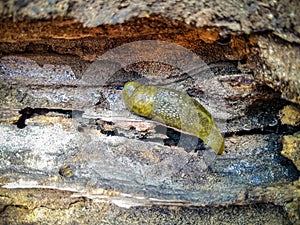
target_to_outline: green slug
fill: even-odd
[[[165,124],[168,126],[179,129],[184,132],[197,137],[204,141],[209,146],[218,154],[222,154],[224,150],[224,140],[221,134],[217,128],[210,113],[197,101],[186,94],[172,89],[154,86],[142,85],[137,82],[127,82],[124,86],[124,88],[122,92],[124,101],[127,108],[132,112],[141,116],[143,116]]]

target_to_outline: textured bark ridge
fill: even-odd
[[[0,220],[5,224],[52,224],[58,221],[62,224],[218,224],[299,224],[300,180],[299,163],[300,93],[299,60],[300,28],[299,1],[282,1],[278,2],[260,1],[245,2],[237,1],[166,1],[133,2],[129,1],[100,2],[70,1],[4,1],[0,2],[0,183]],[[186,93],[204,106],[211,114],[218,128],[224,136],[225,150],[222,155],[217,155],[199,139],[164,124],[132,114],[125,106],[122,96],[122,88],[127,81],[132,81],[174,89]],[[202,63],[193,64],[198,57]]]

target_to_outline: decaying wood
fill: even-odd
[[[0,4],[0,8],[7,21],[1,20],[0,99],[0,216],[4,223],[54,223],[59,217],[62,224],[74,223],[95,224],[141,224],[206,223],[217,224],[221,222],[231,224],[251,223],[270,224],[299,224],[299,167],[299,133],[299,65],[299,21],[297,12],[292,16],[289,10],[299,8],[298,1],[274,3],[253,2],[249,5],[237,1],[221,2],[208,10],[200,2],[191,8],[190,2],[177,3],[168,10],[162,12],[155,2],[146,6],[142,4],[132,12],[132,3],[92,3],[60,1],[53,4],[39,1],[23,4],[9,2]],[[225,138],[225,153],[218,157],[198,139],[161,124],[132,114],[125,107],[120,89],[129,79],[176,89],[187,93],[206,107],[211,113]],[[143,40],[169,41],[184,47],[201,58],[206,66],[202,65],[190,74],[164,62],[170,60],[170,52],[179,57],[181,52],[175,52],[176,48],[143,51]],[[104,53],[137,40],[124,61],[126,66],[106,60],[99,60]],[[148,59],[165,59],[158,62],[149,61],[130,63],[142,55]],[[66,18],[49,21],[55,8],[55,13]],[[103,11],[105,4],[109,13],[106,17]],[[34,7],[48,9],[38,13]],[[90,10],[82,11],[82,6],[88,6]],[[43,19],[31,22],[32,18]]]

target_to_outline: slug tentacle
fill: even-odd
[[[189,96],[176,90],[153,86],[141,85],[137,82],[129,82],[126,83],[122,92],[125,104],[129,110],[137,114],[163,123],[167,125],[181,130],[186,133],[193,135],[201,139],[214,150],[217,154],[221,154],[224,150],[224,140],[221,134],[217,128],[210,113],[197,101]]]

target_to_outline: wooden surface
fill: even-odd
[[[50,224],[59,220],[63,224],[81,223],[98,224],[126,224],[191,223],[232,224],[249,223],[272,224],[299,224],[299,172],[293,163],[298,164],[299,141],[297,116],[283,120],[283,108],[299,111],[299,70],[297,61],[299,53],[297,23],[289,16],[287,20],[296,26],[284,33],[288,25],[279,18],[270,18],[274,13],[272,5],[254,3],[242,10],[270,12],[247,22],[237,14],[236,21],[240,21],[240,26],[234,22],[222,23],[227,17],[214,22],[210,17],[201,16],[204,22],[188,16],[176,22],[171,19],[178,18],[168,13],[161,17],[143,14],[141,8],[131,15],[142,17],[124,21],[122,25],[114,24],[112,18],[107,17],[108,24],[102,24],[105,17],[93,17],[94,13],[86,17],[76,14],[78,20],[89,26],[100,26],[88,28],[70,18],[49,20],[48,13],[37,16],[46,20],[24,21],[23,14],[35,19],[29,12],[37,2],[19,6],[22,10],[16,10],[8,3],[1,8],[10,8],[3,13],[9,21],[1,21],[0,98],[0,185],[0,216],[4,224],[35,223],[45,222]],[[131,80],[173,88],[189,94],[209,110],[225,138],[225,153],[218,157],[198,139],[181,133],[163,125],[132,114],[124,106],[121,89],[125,82]],[[190,73],[185,73],[173,64],[187,68],[193,57],[200,57],[202,63]],[[116,61],[107,60],[110,52],[118,47],[131,43],[125,50]],[[158,40],[151,50],[143,40]],[[77,2],[69,14],[74,16],[79,4],[86,4]],[[157,47],[164,40],[172,46],[168,48]],[[191,58],[187,57],[179,45],[191,53]],[[232,6],[235,10],[238,4],[232,0]],[[186,21],[196,21],[196,26],[191,25]],[[278,21],[277,25],[270,23],[273,19]],[[227,10],[223,2],[219,7]],[[198,6],[200,15],[204,9]],[[286,14],[278,8],[276,12]],[[185,12],[190,10],[187,3]],[[149,8],[155,12],[158,8]],[[215,25],[208,28],[203,25]],[[281,150],[288,159],[281,155]],[[11,15],[17,23],[12,22]],[[214,15],[213,11],[206,15]]]

